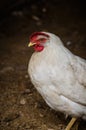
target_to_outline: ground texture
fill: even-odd
[[[27,47],[29,40],[29,36],[32,32],[37,31],[48,31],[54,33],[60,37],[64,43],[67,48],[68,48],[74,53],[84,58],[86,58],[86,21],[84,8],[81,8],[81,6],[73,3],[65,3],[64,1],[60,3],[60,1],[56,2],[54,1],[53,3],[48,1],[47,4],[45,1],[32,3],[27,3],[27,5],[22,5],[22,6],[18,8],[13,10],[8,17],[7,17],[0,22],[0,130],[63,130],[66,126],[70,119],[70,117],[66,119],[65,118],[65,117],[62,113],[56,112],[48,107],[42,98],[31,83],[28,75],[27,72],[28,63],[32,53],[33,53],[33,49]],[[86,125],[84,121],[81,121],[79,126],[79,130],[86,130]],[[75,130],[75,128],[72,128],[72,130]]]

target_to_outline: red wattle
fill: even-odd
[[[38,52],[42,51],[44,48],[44,46],[38,45],[34,45],[34,50]]]

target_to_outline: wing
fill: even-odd
[[[69,64],[68,64],[66,69],[60,71],[60,75],[59,77],[58,73],[56,79],[53,79],[53,83],[55,87],[56,86],[58,91],[60,92],[58,93],[71,100],[72,100],[72,101],[80,104],[86,106],[86,61],[76,56],[75,55]],[[62,80],[59,80],[58,76],[59,78],[60,76]]]
[[[86,60],[83,59],[77,56],[75,56],[75,60],[74,61],[71,65],[74,72],[74,74],[79,83],[86,88]]]

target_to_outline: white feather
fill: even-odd
[[[50,33],[46,33],[50,36],[50,40],[46,43],[44,50],[41,52],[37,52],[33,53],[29,63],[28,72],[30,76],[32,82],[36,88],[39,92],[50,107],[56,110],[61,111],[67,114],[79,117],[81,117],[84,119],[86,119],[86,61],[83,59],[73,54],[66,48],[64,46],[61,40],[55,35]]]

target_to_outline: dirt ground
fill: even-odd
[[[66,119],[65,118],[63,114],[59,112],[55,112],[54,110],[50,109],[31,83],[27,72],[28,63],[32,53],[33,53],[33,49],[27,47],[29,41],[29,37],[32,32],[39,31],[48,31],[54,33],[59,36],[67,47],[68,48],[74,53],[86,59],[86,20],[84,6],[82,6],[72,3],[65,3],[63,0],[63,3],[59,1],[57,2],[49,2],[42,1],[42,3],[38,2],[39,3],[30,3],[30,5],[25,5],[12,11],[10,15],[3,19],[0,23],[0,130],[63,130],[66,126],[70,119],[70,117]],[[79,125],[79,130],[86,130],[86,123],[85,121],[81,121]],[[75,128],[70,129],[75,130]]]

